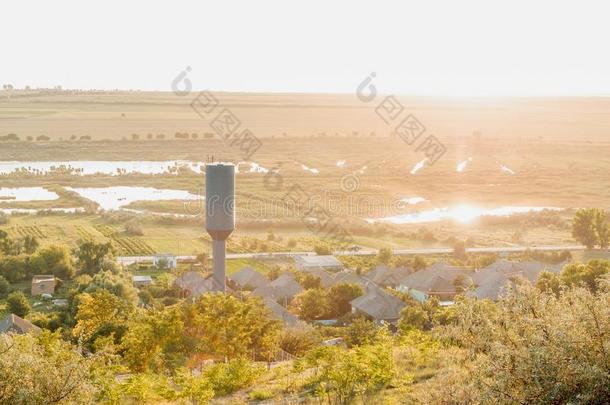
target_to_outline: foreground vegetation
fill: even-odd
[[[433,299],[421,304],[394,291],[407,303],[396,328],[374,322],[350,312],[348,302],[363,292],[357,285],[344,284],[325,291],[318,288],[320,279],[302,278],[306,290],[296,297],[289,309],[304,319],[339,318],[337,326],[325,326],[313,323],[287,327],[278,322],[261,300],[246,293],[234,295],[204,294],[195,299],[187,297],[172,282],[176,274],[160,272],[151,286],[135,289],[129,271],[115,266],[111,243],[81,242],[73,252],[63,246],[39,247],[30,238],[12,239],[2,236],[0,264],[0,295],[5,298],[6,311],[25,317],[43,329],[39,334],[0,336],[0,403],[22,404],[65,403],[233,403],[266,400],[338,404],[359,403],[428,403],[433,404],[494,403],[577,403],[604,404],[610,400],[610,262],[596,260],[585,264],[572,263],[557,274],[543,273],[535,287],[518,278],[498,302],[470,298],[466,292],[450,307],[442,307]],[[68,307],[33,307],[19,286],[33,274],[52,273],[61,280]],[[374,259],[378,263],[399,263],[385,250]],[[327,346],[321,342],[336,337],[344,344]],[[553,261],[564,259],[562,254],[538,258]],[[421,258],[408,263],[417,270]],[[199,259],[204,268],[208,265],[204,255]]]

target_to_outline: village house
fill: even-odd
[[[439,262],[425,269],[415,272],[404,278],[398,287],[399,291],[407,293],[413,298],[420,302],[426,302],[430,297],[435,297],[442,303],[452,303],[455,296],[471,285],[472,281],[471,277],[473,273],[471,269],[451,266],[444,263]]]

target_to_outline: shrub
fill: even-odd
[[[217,363],[205,370],[204,374],[211,384],[216,396],[222,396],[230,394],[252,383],[259,374],[263,371],[261,367],[257,366],[245,359],[235,359],[225,363]]]
[[[26,297],[22,291],[14,291],[8,295],[7,300],[7,307],[10,312],[20,317],[24,317],[30,312],[31,308],[30,304]]]

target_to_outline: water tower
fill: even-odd
[[[217,163],[206,165],[206,229],[212,238],[213,242],[213,271],[214,289],[218,291],[225,291],[225,266],[226,240],[235,228],[235,168],[234,164]]]

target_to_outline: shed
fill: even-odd
[[[133,283],[136,287],[140,287],[144,286],[151,285],[153,281],[151,277],[152,276],[144,275],[134,275],[132,278]]]
[[[295,259],[296,268],[300,271],[304,271],[305,272],[315,270],[319,270],[338,271],[343,269],[343,265],[335,256],[329,255],[324,255],[310,256],[305,255],[301,256],[297,256]]]
[[[33,296],[43,294],[54,294],[55,290],[56,281],[54,275],[34,275],[32,279],[31,286],[31,295]]]

